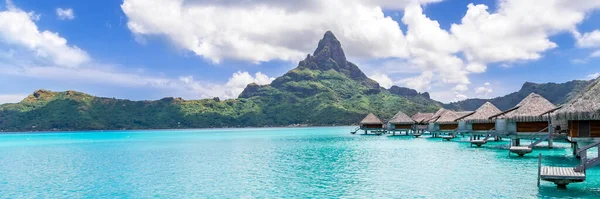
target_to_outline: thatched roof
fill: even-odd
[[[541,115],[544,113],[556,108],[556,106],[540,95],[535,93],[532,93],[524,99],[518,104],[515,107],[494,116],[492,117],[497,117],[501,118],[519,122],[526,122],[547,121],[548,119],[547,115]]]
[[[383,122],[376,116],[372,113],[370,113],[359,123],[362,124],[383,124]]]
[[[600,120],[600,78],[597,78],[584,90],[578,95],[567,103],[563,105],[561,109],[556,112],[555,118],[563,120]]]
[[[433,117],[434,113],[423,113],[419,112],[417,113],[411,117],[415,122],[420,123],[424,122],[428,120]]]
[[[463,118],[471,115],[475,113],[474,111],[462,111],[458,112],[454,112],[460,117],[458,118]],[[457,117],[456,119],[458,119]]]
[[[414,120],[403,112],[401,111],[399,111],[389,122],[389,123],[396,124],[414,124],[415,122]]]
[[[448,111],[450,111],[444,108],[440,108],[439,110],[435,112],[433,116],[426,121],[429,122],[434,122],[441,117],[441,115]]]
[[[441,124],[450,124],[457,123],[456,120],[467,115],[469,115],[473,113],[472,111],[456,112],[450,110],[442,109],[439,110],[431,121],[429,122],[433,122]]]
[[[496,107],[496,106],[489,102],[486,102],[481,106],[472,114],[465,117],[460,118],[457,120],[461,120],[466,121],[472,123],[492,123],[495,121],[495,117],[494,119],[490,119],[488,118],[492,116],[500,113],[503,112]]]

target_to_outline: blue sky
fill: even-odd
[[[268,84],[271,80],[296,67],[298,61],[313,51],[324,31],[332,30],[341,42],[350,61],[357,63],[365,73],[385,87],[393,85],[404,86],[431,93],[434,99],[446,102],[475,97],[486,98],[504,95],[518,90],[525,81],[540,82],[562,82],[596,77],[600,71],[600,3],[590,0],[573,2],[565,0],[547,1],[488,0],[468,1],[457,0],[397,1],[323,1],[311,0],[299,2],[268,0],[240,1],[228,0],[158,0],[154,1],[130,0],[83,1],[73,0],[39,1],[35,0],[14,0],[0,3],[0,103],[16,102],[38,89],[83,91],[94,95],[139,100],[176,96],[192,99],[212,97],[235,98],[248,83]]]

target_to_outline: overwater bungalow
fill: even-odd
[[[433,133],[436,138],[438,135],[446,133],[448,135],[441,137],[447,140],[454,138],[457,132],[458,128],[458,122],[455,120],[466,115],[472,114],[472,112],[456,112],[442,108],[434,115],[434,117],[429,120],[429,131]]]
[[[359,127],[354,133],[359,130],[363,130],[365,135],[366,134],[370,131],[375,134],[380,135],[384,132],[384,123],[376,116],[372,113],[369,113],[360,123]]]
[[[418,137],[422,135],[428,128],[428,122],[434,115],[434,113],[423,113],[419,112],[417,113],[411,117],[415,122],[414,127],[414,131],[413,136]]]
[[[527,153],[531,153],[533,147],[542,142],[548,140],[550,149],[552,146],[552,129],[549,114],[558,109],[556,106],[540,95],[533,92],[514,107],[501,113],[494,115],[488,119],[496,119],[496,132],[508,135],[512,138],[510,151],[519,155],[522,156]],[[532,141],[528,146],[521,146],[520,142],[522,138],[530,138]],[[537,142],[532,140],[537,138]]]
[[[567,124],[568,132],[568,140],[573,143],[575,151],[576,151],[587,145],[600,142],[600,78],[597,79],[578,95],[567,103],[563,105],[561,109],[557,110],[553,117],[554,120],[563,121]]]
[[[492,137],[498,138],[495,132],[495,118],[491,119],[489,118],[492,116],[503,112],[495,106],[491,102],[486,102],[481,106],[472,114],[461,117],[455,120],[459,122],[459,132],[469,134],[471,144],[475,144],[479,147],[484,144],[486,144],[489,138]],[[486,136],[481,140],[481,135]]]
[[[398,130],[400,133],[404,131],[407,136],[412,130],[415,123],[415,121],[410,117],[403,112],[402,111],[398,111],[390,121],[388,122],[389,126],[389,130],[392,131],[392,135],[397,135],[395,134]]]
[[[553,114],[553,120],[566,121],[568,134],[567,138],[572,144],[574,155],[580,157],[580,165],[573,167],[552,167],[539,165],[538,185],[540,180],[554,182],[557,186],[565,188],[569,183],[578,182],[583,182],[586,178],[586,169],[600,165],[600,137],[600,78],[598,78],[577,96],[564,105]],[[599,153],[595,158],[587,159],[587,151],[593,148]]]

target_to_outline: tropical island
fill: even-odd
[[[505,96],[492,99],[469,99],[453,103],[445,104],[430,98],[429,93],[420,93],[413,89],[395,86],[388,89],[382,87],[375,81],[367,77],[358,66],[347,60],[341,44],[332,32],[328,30],[320,41],[314,53],[309,55],[294,68],[275,80],[269,85],[249,84],[237,99],[222,100],[218,98],[195,100],[185,100],[181,98],[169,97],[154,101],[135,101],[93,96],[85,93],[74,91],[56,92],[39,89],[18,103],[0,105],[0,131],[41,131],[58,130],[63,131],[86,130],[145,129],[202,128],[290,126],[316,126],[349,125],[355,124],[370,112],[384,118],[390,118],[399,110],[411,115],[420,112],[433,112],[442,107],[458,111],[473,111],[488,101],[503,110],[514,106],[532,92],[538,93],[556,105],[564,104],[588,85],[592,81],[576,80],[560,84],[553,83],[539,84],[526,82],[519,91]]]

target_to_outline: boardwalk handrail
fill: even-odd
[[[455,128],[457,129],[452,130],[452,134],[451,132],[452,135],[450,136],[455,137],[457,136],[455,135],[456,133],[459,129],[460,128]]]
[[[546,127],[540,130],[531,136],[531,141],[529,147],[532,148],[534,144],[535,145],[536,145],[538,141],[540,142],[546,139],[548,139],[551,135],[551,132],[548,132],[548,133],[550,136],[545,136],[547,137],[539,138],[541,139],[535,142],[533,140],[534,138],[541,134],[546,134],[545,130],[548,130],[550,126],[546,126]]]
[[[579,155],[581,154],[579,153],[589,150],[591,148],[595,147],[599,145],[600,145],[600,142],[595,142],[597,143],[593,143],[581,148],[582,149],[577,150],[576,154]]]
[[[494,132],[495,128],[494,126],[493,128],[492,128],[488,130],[485,139],[484,137],[484,141],[487,141],[491,136],[493,130]]]

